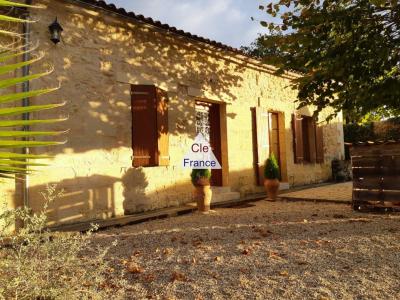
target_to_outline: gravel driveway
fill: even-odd
[[[360,299],[400,299],[400,215],[354,213],[348,205],[298,202],[294,203],[260,201],[239,207],[219,209],[209,215],[193,214],[103,231],[94,236],[95,242],[107,246],[114,240],[118,240],[118,245],[112,252],[110,257],[117,266],[126,268],[131,286],[130,297],[137,299]]]

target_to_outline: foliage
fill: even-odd
[[[377,122],[368,122],[359,124],[355,123],[345,124],[344,127],[344,138],[345,142],[351,143],[368,141],[379,140],[400,140],[400,118],[393,118],[388,120]]]
[[[27,208],[22,208],[14,210],[9,210],[0,215],[0,223],[12,224],[17,221],[22,221],[25,227],[13,235],[7,234],[4,227],[0,232],[0,268],[1,272],[0,281],[0,299],[111,299],[122,298],[126,285],[123,273],[115,270],[110,267],[105,258],[111,247],[105,249],[97,248],[91,243],[91,237],[95,227],[86,234],[74,233],[55,233],[45,229],[47,204],[61,195],[53,186],[49,186],[43,195],[46,201],[43,211],[39,214],[33,213]],[[114,242],[113,247],[117,246]]]
[[[205,179],[209,180],[211,177],[211,171],[208,169],[193,169],[191,173],[191,180],[194,186],[195,185],[196,185],[199,179]]]
[[[284,55],[280,46],[279,45],[278,41],[283,37],[282,33],[276,33],[272,32],[271,34],[259,35],[253,43],[248,47],[241,47],[241,50],[247,54],[258,58],[262,58],[264,62],[273,65],[279,64],[279,62],[283,59]]]
[[[268,179],[279,179],[280,175],[280,172],[279,165],[275,156],[274,153],[271,153],[270,157],[266,160],[264,171],[264,177]]]
[[[368,141],[375,140],[374,128],[374,124],[372,122],[370,123],[359,124],[355,123],[345,124],[344,127],[344,141],[348,143],[351,143],[363,141]]]
[[[263,46],[279,50],[280,54],[273,63],[279,67],[279,73],[291,70],[298,70],[303,72],[293,83],[294,87],[298,89],[298,102],[300,107],[308,105],[315,105],[316,113],[329,106],[333,108],[335,113],[344,110],[351,111],[357,107],[357,113],[363,116],[370,112],[391,111],[392,116],[399,113],[400,101],[400,71],[399,67],[400,55],[400,5],[399,1],[341,0],[331,1],[309,0],[278,0],[259,7],[271,17],[279,19],[279,23],[262,21],[261,24],[275,34],[264,37]]]
[[[42,54],[33,55],[33,58],[26,61],[18,59],[25,54],[30,54],[34,49],[26,49],[22,46],[25,42],[25,36],[12,29],[12,25],[10,30],[0,30],[0,66],[0,105],[4,106],[0,108],[0,149],[11,149],[11,152],[0,152],[0,177],[12,178],[16,175],[30,174],[32,166],[42,165],[28,161],[31,160],[49,158],[43,155],[21,154],[17,153],[19,148],[26,148],[48,146],[61,144],[61,142],[50,141],[46,140],[30,140],[33,138],[54,136],[64,133],[55,131],[31,131],[27,130],[27,126],[39,124],[45,124],[59,122],[65,120],[60,118],[50,119],[26,119],[27,113],[43,111],[56,108],[65,105],[61,103],[38,105],[19,106],[16,102],[32,97],[35,97],[55,91],[58,88],[48,88],[37,90],[33,90],[26,92],[15,92],[15,88],[22,84],[45,76],[51,73],[51,71],[42,72],[40,73],[17,76],[17,71],[36,63],[43,58]],[[0,20],[2,28],[6,28],[5,24],[32,22],[23,18],[13,16],[10,14],[15,14],[15,8],[40,8],[37,6],[33,6],[6,0],[0,0],[0,8],[10,8],[8,15],[4,14],[0,14]],[[22,116],[26,117],[21,119]]]

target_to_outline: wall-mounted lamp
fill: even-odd
[[[59,43],[61,39],[61,33],[63,30],[62,26],[58,23],[57,16],[55,20],[52,24],[49,25],[49,29],[51,36],[50,40],[55,44]]]

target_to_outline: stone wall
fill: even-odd
[[[225,166],[229,166],[229,175],[224,182],[242,195],[261,190],[256,185],[253,157],[252,124],[251,108],[258,105],[284,113],[288,178],[291,185],[300,185],[327,180],[330,175],[330,163],[332,158],[343,158],[343,144],[342,119],[341,115],[324,128],[325,164],[296,165],[293,161],[293,141],[291,129],[291,116],[295,109],[296,91],[290,88],[290,77],[275,77],[272,69],[257,62],[142,24],[137,23],[92,7],[78,5],[75,1],[45,0],[39,2],[47,6],[46,10],[34,10],[33,18],[39,20],[33,27],[33,39],[40,42],[40,48],[46,52],[46,58],[43,63],[35,65],[33,71],[46,70],[50,65],[54,67],[54,73],[45,79],[32,82],[34,88],[62,85],[60,90],[49,96],[32,99],[33,103],[68,101],[65,108],[50,114],[70,117],[67,122],[50,126],[54,129],[69,129],[68,144],[38,151],[48,151],[54,154],[51,165],[30,179],[30,205],[37,211],[42,205],[40,192],[49,184],[57,184],[59,189],[64,189],[64,195],[49,207],[50,223],[69,222],[122,215],[125,211],[138,212],[179,205],[191,201],[192,189],[188,170],[181,170],[181,160],[195,136],[194,111],[195,98],[226,104],[227,149]],[[132,168],[130,92],[130,84],[154,84],[167,91],[170,99],[169,118],[170,148],[171,164],[167,167]],[[63,42],[55,46],[50,41],[47,27],[56,17],[64,28]],[[304,114],[311,115],[313,109],[303,109]],[[48,114],[40,113],[35,117],[48,117]],[[321,120],[329,112],[325,111],[321,116]],[[35,129],[44,129],[38,125]]]

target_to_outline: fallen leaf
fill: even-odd
[[[162,253],[167,256],[172,254],[173,250],[170,248],[166,248],[164,249],[163,249]]]
[[[154,274],[150,273],[144,275],[144,280],[147,282],[153,282],[155,280],[156,276]]]
[[[221,257],[218,256],[214,258],[214,261],[219,262],[221,261]]]
[[[244,249],[242,252],[242,254],[247,255],[251,254],[250,253],[250,250],[248,249]]]
[[[176,271],[175,270],[172,274],[171,279],[171,281],[187,281],[187,277],[183,273]]]
[[[201,245],[202,244],[202,240],[193,240],[192,243],[193,246],[197,247]]]
[[[280,276],[289,276],[289,275],[288,271],[284,270],[285,271],[281,271],[280,274],[279,272]]]
[[[130,273],[135,274],[139,274],[144,272],[144,269],[142,268],[137,264],[133,262],[129,262],[131,263],[128,263],[127,267],[127,271]]]

